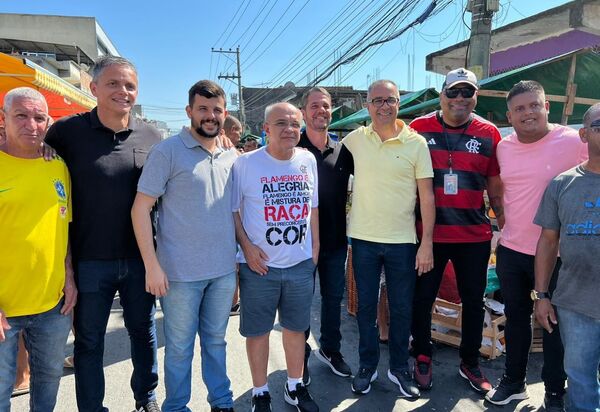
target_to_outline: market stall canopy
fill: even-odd
[[[350,107],[343,105],[335,107],[332,111],[332,123],[333,123],[342,119],[356,112],[356,110]]]
[[[546,97],[550,104],[549,121],[553,123],[572,124],[582,124],[583,115],[590,105],[600,102],[600,69],[600,55],[597,49],[587,48],[572,52],[521,68],[484,79],[479,84],[478,101],[475,112],[500,127],[509,125],[506,115],[506,96],[513,85],[522,80],[535,80],[542,84],[546,92]],[[439,97],[401,110],[398,117],[407,118],[414,117],[430,112],[439,108]]]
[[[330,125],[329,129],[334,130],[339,130],[354,129],[359,124],[363,124],[371,120],[367,108],[364,108]],[[439,93],[433,88],[427,88],[421,90],[405,94],[400,96],[400,107],[409,107],[435,98],[439,96]],[[355,125],[351,127],[350,125]]]
[[[56,119],[73,114],[90,110],[97,104],[93,96],[79,89],[62,79],[25,58],[0,53],[0,105],[2,104],[6,93],[15,87],[31,87],[41,92],[45,97],[48,103],[50,116]]]

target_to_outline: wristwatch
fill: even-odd
[[[537,291],[534,289],[535,290],[531,290],[530,296],[533,301],[535,301],[543,299],[550,299],[550,295],[549,292],[541,292]]]

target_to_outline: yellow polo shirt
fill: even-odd
[[[348,230],[348,236],[367,241],[382,243],[416,243],[415,216],[415,208],[417,196],[417,179],[432,178],[433,172],[430,154],[425,139],[400,120],[396,120],[400,130],[398,135],[383,142],[371,126],[357,128],[341,141],[353,155],[354,163],[354,184]]]
[[[14,157],[0,151],[0,309],[4,311],[7,317],[39,314],[47,311],[56,306],[62,297],[65,279],[65,259],[67,250],[68,226],[71,219],[70,182],[67,166],[60,158],[48,162],[42,159],[26,159]]]

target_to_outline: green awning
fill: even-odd
[[[338,121],[334,122],[330,125],[330,130],[337,130],[354,129],[358,125],[370,121],[370,117],[367,109],[364,108]],[[415,105],[433,98],[439,96],[438,92],[433,88],[429,88],[406,94],[400,96],[400,106],[403,107]],[[354,125],[351,127],[345,127],[349,125]]]
[[[521,80],[535,80],[542,84],[545,90],[547,98],[550,102],[549,121],[553,123],[562,123],[565,119],[567,124],[582,124],[583,115],[590,105],[600,101],[600,69],[600,54],[590,49],[582,49],[494,76],[481,80],[478,101],[475,112],[500,127],[509,125],[506,115],[507,108],[505,96],[512,86]],[[400,110],[399,117],[409,118],[428,113],[440,107],[438,98]],[[572,112],[563,113],[564,108],[569,99],[568,88],[575,91],[571,92]],[[573,73],[572,81],[568,81],[572,67]]]
[[[356,112],[357,111],[345,105],[340,105],[342,106],[335,107],[332,111],[332,123],[344,118]]]

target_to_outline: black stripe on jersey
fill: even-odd
[[[482,210],[472,209],[442,208],[436,208],[436,225],[445,225],[468,226],[485,224],[489,224],[489,221]]]
[[[478,173],[468,171],[454,170],[452,172],[458,176],[458,186],[459,190],[473,190],[480,191],[485,189],[487,181],[485,177]],[[449,169],[435,169],[433,183],[435,187],[443,188],[444,184],[444,174],[449,173]]]
[[[421,134],[426,140],[430,150],[441,150],[448,151],[448,148],[455,152],[477,153],[487,157],[492,157],[493,141],[492,137],[477,137],[467,134],[453,133],[447,132],[448,142],[446,142],[446,138],[442,132],[426,132]]]

